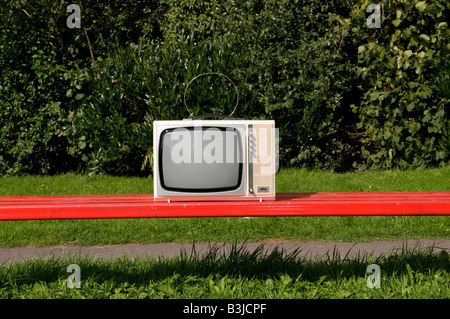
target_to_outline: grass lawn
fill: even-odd
[[[363,255],[351,260],[331,255],[322,260],[307,260],[298,257],[298,251],[287,254],[280,250],[264,253],[262,249],[250,252],[243,247],[233,248],[229,254],[218,254],[214,246],[206,256],[197,256],[188,252],[177,257],[157,260],[151,258],[136,260],[129,258],[102,261],[78,258],[49,259],[17,263],[0,268],[0,299],[30,298],[35,299],[49,298],[132,299],[150,298],[155,299],[179,298],[184,299],[307,299],[364,299],[369,298],[382,299],[404,298],[445,299],[450,297],[450,264],[447,254],[433,254],[431,250],[413,251],[404,251],[374,259],[367,255]],[[70,289],[67,284],[67,267],[73,263],[80,267],[80,287]],[[374,263],[380,267],[380,283],[378,287],[369,286],[367,266]]]
[[[30,245],[38,246],[59,245],[93,245],[139,243],[172,242],[186,243],[199,242],[256,242],[274,238],[279,239],[302,241],[354,241],[359,242],[388,239],[450,239],[450,216],[375,216],[371,217],[353,216],[344,217],[255,217],[250,219],[234,217],[215,218],[121,219],[89,220],[10,221],[0,223],[0,246],[7,247]],[[450,167],[439,169],[404,171],[361,172],[341,174],[323,171],[312,171],[293,169],[280,170],[277,175],[277,189],[278,193],[291,192],[430,191],[450,191]],[[119,194],[139,194],[152,193],[152,179],[103,176],[83,176],[69,174],[57,176],[48,176],[6,177],[0,178],[0,196],[29,195]]]

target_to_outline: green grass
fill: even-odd
[[[114,260],[105,260],[101,261],[78,257],[29,261],[0,266],[0,298],[30,298],[34,299],[51,298],[88,298],[92,299],[127,298],[150,298],[155,299],[166,298],[211,299],[221,298],[234,299],[258,299],[325,298],[329,299],[366,298],[406,298],[445,299],[450,297],[450,264],[447,253],[434,254],[431,249],[423,250],[405,250],[376,258],[369,255],[361,255],[351,260],[335,254],[328,255],[321,259],[310,260],[299,256],[300,249],[288,254],[281,250],[265,251],[262,245],[252,253],[243,246],[234,245],[229,253],[219,252],[218,246],[212,246],[209,252],[203,256],[187,252],[177,257],[156,260],[152,258],[134,260],[127,257]],[[367,284],[367,265],[375,263],[381,268],[381,287],[371,289]],[[81,276],[80,288],[69,288],[66,283],[68,278],[67,267],[72,263],[80,266]]]
[[[398,170],[388,171],[369,171],[354,173],[336,173],[328,171],[314,171],[291,169],[281,170],[277,175],[277,192],[369,192],[418,191],[450,191],[450,166],[439,169],[417,170],[402,171]]]
[[[7,247],[30,245],[38,246],[59,245],[91,245],[166,242],[190,243],[195,242],[257,242],[272,238],[303,241],[353,241],[362,242],[387,239],[450,239],[450,216],[373,216],[369,217],[355,216],[346,217],[294,217],[216,218],[118,219],[92,220],[5,221],[0,223],[0,246]],[[424,170],[368,172],[337,174],[332,172],[299,170],[295,169],[281,170],[277,175],[277,191],[281,193],[286,192],[321,192],[400,191],[450,191],[450,167],[440,169]],[[0,178],[0,196],[29,195],[119,194],[139,194],[152,193],[152,179],[103,176],[83,176],[69,174],[57,176],[48,176],[6,177]]]
[[[282,169],[276,174],[277,184],[277,192],[281,193],[290,192],[358,192],[381,191],[450,191],[450,166],[438,169],[399,171],[368,171],[356,173],[336,173],[328,171],[317,171],[294,169]],[[118,177],[102,175],[84,176],[71,174],[52,176],[16,176],[0,177],[0,196],[55,195],[117,194],[153,194],[153,180],[150,178]]]

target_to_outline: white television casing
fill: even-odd
[[[278,168],[278,136],[274,120],[188,120],[169,121],[153,121],[153,161],[154,201],[206,201],[249,200],[274,200],[276,195],[275,184],[275,175]]]

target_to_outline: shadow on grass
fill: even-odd
[[[130,284],[137,285],[163,280],[175,276],[179,278],[195,277],[204,278],[211,276],[261,279],[278,278],[282,275],[307,281],[314,282],[326,277],[332,280],[364,277],[368,275],[366,271],[369,264],[377,264],[381,269],[384,276],[400,276],[409,272],[429,274],[440,269],[450,272],[449,254],[444,249],[438,254],[433,247],[420,250],[416,247],[412,249],[405,248],[387,255],[383,255],[375,258],[367,254],[361,254],[348,259],[348,253],[343,257],[335,251],[315,260],[300,256],[301,250],[297,249],[288,253],[282,249],[276,248],[269,252],[264,250],[264,245],[260,245],[256,249],[251,251],[246,248],[245,244],[234,244],[230,250],[224,251],[220,245],[212,245],[206,254],[200,255],[195,250],[195,244],[190,252],[184,251],[179,257],[154,259],[156,258],[136,259],[126,257],[110,260],[90,259],[86,257],[55,258],[32,260],[0,266],[0,289],[11,285],[32,284],[36,282],[47,283],[64,280],[70,275],[67,271],[68,264],[79,264],[83,280],[100,283],[110,281],[118,283],[125,282]]]

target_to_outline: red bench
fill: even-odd
[[[0,197],[0,220],[33,220],[56,219],[133,218],[193,217],[260,216],[387,216],[418,215],[450,215],[450,192],[326,192],[322,193],[288,193],[278,194],[275,201],[237,201],[229,202],[219,201],[197,202],[154,202],[153,195],[82,195],[60,196],[22,196]]]

